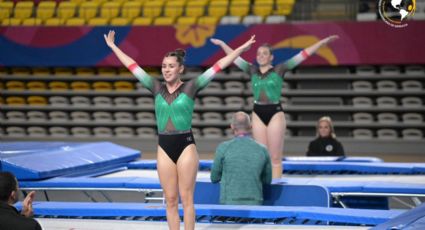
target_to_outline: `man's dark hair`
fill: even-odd
[[[0,172],[0,201],[7,202],[11,193],[16,190],[17,186],[17,182],[15,177],[12,173],[8,172]]]

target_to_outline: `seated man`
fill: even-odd
[[[316,131],[317,135],[316,139],[310,142],[306,155],[309,156],[345,156],[344,149],[341,143],[336,139],[336,135],[333,126],[331,118],[327,116],[323,116],[325,117],[320,118],[317,124]]]
[[[30,192],[26,197],[23,202],[23,208],[21,213],[12,205],[17,202],[19,198],[18,197],[19,192],[18,187],[18,183],[14,175],[8,172],[0,172],[0,230],[41,230],[41,227],[37,221],[29,217],[33,215],[32,203],[35,193],[34,191]]]
[[[263,184],[270,184],[272,179],[271,164],[270,158],[266,148],[262,145],[256,142],[251,136],[251,125],[249,115],[243,112],[238,112],[233,115],[232,119],[231,128],[235,136],[232,140],[226,141],[220,144],[217,148],[211,172],[211,181],[214,183],[220,182],[220,204],[261,205],[263,202]]]

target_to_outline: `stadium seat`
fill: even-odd
[[[49,104],[51,104],[53,106],[67,106],[69,104],[69,100],[65,97],[61,96],[53,96],[49,97]]]
[[[192,25],[196,24],[197,20],[197,18],[195,17],[179,17],[177,20],[177,25]]]
[[[103,18],[111,19],[112,18],[118,17],[119,13],[120,13],[121,3],[119,2],[113,1],[109,1],[111,2],[107,2],[102,5],[100,11],[100,17]]]
[[[208,128],[203,128],[202,131],[204,138],[222,138],[223,136],[223,131],[221,129],[213,127],[206,127]]]
[[[48,135],[48,134],[47,130],[43,127],[35,126],[31,126],[33,127],[28,127],[27,130],[28,136],[33,137],[44,137]]]
[[[41,81],[28,81],[26,85],[29,90],[46,90],[47,88],[47,86],[45,82]]]
[[[71,102],[74,106],[84,107],[87,107],[91,105],[90,99],[88,97],[80,96],[74,96],[70,98]]]
[[[423,86],[421,82],[416,80],[406,80],[401,83],[401,87],[403,91],[421,91],[423,90]]]
[[[378,130],[377,131],[377,138],[383,140],[394,140],[398,138],[398,135],[396,130],[390,129],[380,129]]]
[[[6,117],[8,121],[26,121],[27,119],[25,113],[20,111],[10,111],[6,112]]]
[[[42,21],[43,22],[40,18],[25,18],[27,19],[23,19],[21,25],[24,26],[38,26],[42,25]]]
[[[46,98],[41,96],[29,96],[27,99],[27,103],[30,105],[39,106],[43,106],[48,104],[48,102]]]
[[[166,1],[164,8],[164,16],[173,18],[180,17],[183,13],[185,2],[184,0],[173,0],[171,1]]]
[[[199,113],[195,112],[192,114],[192,122],[199,122],[201,119],[201,117]]]
[[[139,106],[153,106],[154,102],[153,98],[149,97],[140,97],[136,99],[136,104]]]
[[[230,4],[230,9],[229,11],[231,16],[234,16],[243,17],[249,14],[250,2],[249,0],[232,0]]]
[[[244,99],[242,97],[234,96],[229,96],[231,97],[227,97],[224,99],[226,107],[242,107],[244,104]]]
[[[92,116],[94,120],[94,121],[99,122],[111,122],[113,119],[112,114],[109,112],[99,111],[95,111],[97,112],[93,112]]]
[[[89,137],[91,136],[91,132],[89,128],[83,127],[72,127],[71,130],[72,135],[75,137],[84,138]]]
[[[406,129],[402,130],[402,138],[406,140],[422,140],[423,138],[423,132],[419,129]]]
[[[54,75],[59,76],[68,76],[73,75],[73,70],[71,68],[61,67],[57,67],[53,69]]]
[[[423,101],[418,97],[405,97],[401,99],[401,103],[403,107],[410,107],[419,108],[423,106]]]
[[[43,112],[39,111],[28,111],[27,113],[27,117],[29,121],[43,121],[47,120],[47,114]]]
[[[75,18],[69,18],[65,21],[65,25],[68,26],[81,26],[85,25],[86,22],[85,19],[77,17],[73,17]]]
[[[24,90],[26,89],[25,84],[24,82],[20,81],[9,81],[7,82],[6,83],[6,88],[9,90]]]
[[[356,107],[372,107],[373,105],[372,99],[368,97],[354,97],[352,100],[353,106]]]
[[[117,81],[113,83],[115,90],[120,91],[132,91],[134,90],[134,86],[133,83],[125,81]]]
[[[32,68],[32,75],[35,76],[47,76],[51,75],[51,72],[49,68],[45,67],[35,67],[37,68]]]
[[[70,113],[70,116],[73,121],[78,122],[83,122],[90,121],[91,119],[91,117],[89,113],[88,112],[80,111],[74,111]]]
[[[389,80],[381,80],[376,83],[377,89],[378,91],[385,92],[392,92],[397,90],[397,83],[393,81]]]
[[[398,118],[396,114],[392,113],[379,113],[377,116],[377,120],[379,123],[392,124],[396,124],[398,122]]]
[[[128,97],[117,97],[113,99],[115,105],[119,107],[130,107],[134,105],[134,104],[132,99]]]
[[[264,17],[272,14],[274,0],[256,0],[254,1],[253,10],[253,14],[259,16]]]
[[[113,135],[113,130],[111,128],[107,127],[97,127],[93,128],[93,133],[95,137],[101,137],[103,138],[108,137],[112,137]]]
[[[60,127],[54,126],[55,127],[51,127],[48,129],[51,136],[58,137],[68,137],[69,135],[69,131],[68,129],[64,127]]]
[[[69,116],[68,113],[67,113],[63,111],[52,111],[48,113],[49,119],[53,122],[60,122],[69,120]]]
[[[138,25],[147,26],[152,24],[153,20],[153,18],[151,17],[138,17],[133,20],[132,25]]]
[[[202,16],[204,17],[199,17],[198,22],[198,24],[203,25],[217,25],[219,21],[219,18],[214,16]]]
[[[358,75],[365,76],[369,75],[370,76],[376,74],[376,71],[374,67],[373,66],[363,65],[361,66],[357,66],[356,69],[356,74]]]
[[[102,96],[97,96],[92,99],[93,103],[96,107],[111,107],[113,104],[112,99],[110,97]]]
[[[132,128],[128,127],[116,127],[115,129],[114,127],[114,132],[117,137],[133,137],[134,135],[134,130]]]
[[[206,0],[192,0],[188,2],[185,9],[185,15],[189,17],[200,17],[204,15],[205,15],[205,9],[207,5],[208,1]]]
[[[225,25],[239,24],[241,19],[239,18],[241,17],[235,16],[225,16],[221,18],[220,23],[220,24]]]
[[[96,91],[108,91],[112,90],[112,84],[110,82],[102,81],[97,81],[92,84],[92,88]]]
[[[419,124],[423,122],[424,120],[423,115],[422,115],[419,113],[404,113],[402,116],[402,120],[404,123],[411,124]]]
[[[77,91],[85,91],[90,90],[90,84],[88,82],[82,81],[75,81],[71,83],[71,89]]]
[[[10,1],[5,1],[7,2],[0,2],[0,20],[9,18],[11,17],[14,5],[14,2]]]
[[[73,18],[76,14],[76,10],[77,6],[76,3],[72,2],[62,1],[59,3],[59,7],[57,9],[57,14],[59,18],[64,19]]]
[[[368,140],[373,139],[373,134],[372,130],[366,129],[354,129],[353,132],[353,138],[355,139],[364,140]]]
[[[395,98],[386,96],[382,96],[384,97],[378,97],[376,100],[377,106],[380,107],[396,107],[397,105],[397,100]]]
[[[395,76],[400,75],[400,71],[399,67],[395,66],[381,66],[380,70],[382,75],[386,75],[386,76],[390,75],[394,75]]]
[[[45,20],[44,23],[45,26],[60,26],[64,25],[65,21],[64,19],[60,18],[49,18]]]
[[[55,91],[59,91],[68,90],[69,86],[68,88],[68,83],[60,81],[53,81],[48,83],[50,90]]]
[[[271,15],[266,17],[265,22],[267,24],[277,24],[284,23],[286,21],[286,17],[282,15]]]
[[[20,26],[22,22],[22,19],[16,18],[5,18],[7,19],[3,19],[1,25],[4,26]]]
[[[155,129],[146,127],[139,127],[141,128],[137,128],[136,130],[138,137],[149,138],[154,138],[156,136],[156,132]]]
[[[372,114],[368,113],[361,112],[357,112],[357,113],[352,114],[354,123],[366,123],[368,124],[373,123],[374,119]]]
[[[127,1],[125,2],[124,2],[121,10],[121,14],[123,18],[125,18],[132,19],[140,16],[142,5],[144,3],[137,1]]]
[[[159,26],[164,25],[173,25],[175,20],[174,18],[170,17],[158,17],[154,19],[153,25]]]
[[[36,12],[36,17],[41,19],[44,20],[48,19],[49,18],[53,18],[55,13],[56,7],[56,2],[52,1],[43,1],[39,3]]]
[[[258,24],[262,23],[263,19],[261,16],[253,15],[248,15],[243,18],[242,23],[245,25]]]
[[[93,68],[79,67],[80,68],[76,68],[76,74],[79,76],[94,76],[95,74],[95,73]]]
[[[10,126],[6,128],[6,132],[8,136],[13,137],[22,137],[26,136],[26,132],[24,128],[22,127]]]
[[[148,112],[140,112],[136,113],[136,119],[140,121],[147,122],[153,122],[155,121],[155,117],[154,113]]]
[[[19,1],[21,2],[17,2],[14,9],[14,18],[23,19],[29,18],[31,17],[33,12],[34,2],[30,1]]]
[[[118,122],[130,122],[134,121],[134,118],[132,113],[128,112],[115,112],[113,115],[114,119]]]
[[[202,102],[204,107],[222,107],[223,105],[221,98],[214,96],[207,96],[202,98]]]
[[[107,18],[91,18],[90,20],[89,18],[87,25],[92,26],[104,26],[109,25],[109,19]]]
[[[295,0],[276,0],[275,5],[276,3],[276,9],[274,13],[276,15],[282,15],[287,16],[291,14],[292,12],[293,7],[295,3]]]
[[[229,2],[228,0],[214,0],[216,1],[211,1],[208,8],[208,14],[209,16],[213,16],[219,18],[220,18],[223,16],[227,15],[228,8]]]
[[[116,74],[116,69],[112,67],[101,67],[97,68],[98,75],[105,76],[110,76],[115,77],[117,73]]]
[[[143,16],[146,17],[157,17],[161,15],[163,6],[164,6],[164,1],[160,0],[158,1],[149,1],[144,4],[143,9]]]
[[[222,115],[220,113],[216,112],[206,112],[202,114],[202,117],[203,121],[208,122],[221,122],[223,119]]]
[[[357,81],[352,82],[352,87],[354,91],[359,91],[357,92],[364,91],[371,91],[373,90],[373,86],[372,83],[368,81],[359,80]]]
[[[110,22],[110,25],[113,26],[126,26],[130,24],[130,19],[128,18],[123,17],[120,17],[116,18],[112,18]]]
[[[406,66],[405,71],[406,75],[412,76],[423,75],[425,74],[425,68],[423,66],[419,66],[416,65],[412,66]]]
[[[87,20],[88,20],[97,16],[98,12],[99,4],[98,2],[88,1],[86,2],[81,3],[79,10],[79,17],[84,19]]]

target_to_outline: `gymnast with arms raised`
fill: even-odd
[[[252,127],[254,139],[266,146],[271,156],[272,166],[272,172],[273,178],[281,178],[283,169],[282,166],[282,159],[284,143],[284,137],[286,129],[286,120],[280,103],[281,91],[283,84],[283,78],[286,71],[290,71],[316,52],[321,47],[335,40],[339,36],[333,35],[322,40],[303,50],[293,57],[286,61],[275,66],[272,65],[273,57],[271,45],[265,44],[261,45],[257,50],[256,60],[259,66],[250,64],[239,56],[234,62],[238,67],[251,76],[251,81],[254,100],[254,106],[252,114]],[[211,42],[221,47],[227,55],[234,51],[224,41],[217,39],[211,39]]]
[[[179,194],[181,199],[184,212],[184,228],[189,230],[194,229],[195,223],[195,213],[193,201],[194,188],[198,167],[199,160],[191,128],[192,116],[197,93],[206,86],[213,78],[215,74],[232,63],[241,53],[249,49],[251,44],[255,43],[255,36],[253,36],[245,43],[219,60],[211,67],[199,76],[184,83],[180,77],[184,69],[184,65],[185,51],[179,49],[166,54],[162,62],[162,74],[164,79],[163,83],[147,74],[133,59],[128,56],[117,47],[114,42],[115,35],[115,31],[109,31],[108,35],[104,35],[105,41],[119,59],[133,74],[141,83],[145,87],[153,94],[155,101],[155,111],[157,123],[159,140],[157,155],[157,166],[160,182],[163,189],[166,202],[167,219],[168,225],[170,230],[180,229],[180,219],[178,211]]]

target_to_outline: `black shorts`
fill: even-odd
[[[263,123],[267,126],[274,115],[279,112],[283,112],[283,110],[281,104],[263,104],[265,105],[259,104],[254,104],[253,112],[260,118]]]
[[[192,131],[187,131],[189,132],[174,134],[160,134],[158,135],[159,141],[159,145],[165,152],[174,163],[177,164],[177,162],[180,156],[186,147],[191,144],[195,144],[195,142]]]

